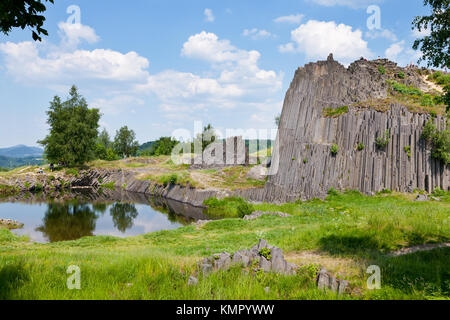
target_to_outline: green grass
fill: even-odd
[[[0,298],[5,299],[367,299],[449,299],[449,264],[450,250],[446,248],[394,258],[386,254],[392,250],[419,244],[445,242],[450,241],[450,202],[445,198],[440,202],[414,202],[404,195],[383,195],[372,197],[363,196],[357,192],[350,191],[343,194],[335,192],[326,201],[318,200],[277,205],[265,203],[253,204],[254,210],[269,211],[279,211],[289,213],[291,217],[264,216],[256,220],[226,219],[211,222],[199,228],[190,226],[168,231],[162,231],[123,239],[105,236],[89,237],[74,241],[46,244],[34,244],[13,235],[8,230],[0,230]],[[358,266],[355,270],[344,275],[357,290],[352,294],[341,297],[315,289],[313,277],[316,266],[306,264],[299,275],[295,277],[246,273],[235,267],[225,272],[216,272],[206,278],[200,277],[198,286],[189,287],[186,282],[194,270],[196,262],[211,254],[226,251],[232,253],[240,249],[249,248],[258,242],[258,238],[265,238],[270,244],[281,247],[289,259],[290,254],[307,250],[319,251],[330,259],[349,259]],[[382,272],[382,290],[368,291],[365,287],[366,267],[373,264],[380,265]],[[65,285],[68,276],[66,270],[72,264],[81,268],[81,290],[68,290]],[[221,211],[233,216],[231,212],[245,201],[236,199],[224,199]],[[265,286],[270,288],[269,294],[264,291]],[[438,189],[437,193],[448,193]]]
[[[323,111],[323,115],[324,117],[328,117],[335,118],[340,116],[349,112],[349,107],[347,106],[340,106],[342,107],[334,108],[324,108]]]

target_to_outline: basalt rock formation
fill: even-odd
[[[399,102],[389,100],[383,108],[375,108],[368,103],[387,98],[389,93],[388,75],[380,71],[380,67],[400,72],[404,75],[403,83],[425,90],[427,86],[415,68],[399,68],[395,63],[385,60],[369,61],[362,59],[353,63],[347,68],[335,61],[331,54],[328,60],[308,64],[297,70],[285,98],[276,146],[274,150],[270,177],[263,191],[247,191],[246,197],[259,201],[285,202],[325,196],[330,188],[358,190],[366,194],[371,194],[386,189],[402,192],[411,192],[415,189],[430,191],[437,187],[447,191],[450,185],[450,177],[448,167],[431,157],[431,152],[421,137],[424,125],[428,120],[433,119],[429,114],[412,112]],[[348,111],[336,117],[328,117],[324,115],[325,108],[337,108],[347,106]],[[376,139],[383,136],[389,129],[388,144],[383,149],[377,146]],[[445,129],[446,119],[442,116],[437,116],[433,120],[438,129]],[[333,145],[338,146],[338,152],[333,154],[332,149]],[[357,148],[358,144],[363,145],[363,149]]]

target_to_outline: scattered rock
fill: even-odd
[[[335,277],[331,274],[325,269],[321,269],[316,279],[317,283],[317,287],[322,290],[331,290],[331,291],[339,294],[343,294],[348,290],[349,286],[349,282],[345,280],[340,280]]]
[[[441,200],[441,199],[437,197],[432,196],[430,197],[433,201],[437,201],[440,202]]]
[[[230,254],[225,252],[223,253],[213,255],[202,260],[198,265],[199,269],[203,274],[207,274],[215,270],[228,270],[232,264],[238,264],[245,268],[251,267],[254,262],[257,263],[258,268],[266,272],[272,272],[287,275],[295,275],[296,271],[298,268],[295,264],[287,262],[284,258],[283,251],[279,248],[268,245],[267,240],[260,239],[257,245],[248,250],[240,250],[236,252],[231,256]],[[270,254],[263,256],[260,254],[261,250],[266,248],[270,250]]]
[[[250,169],[247,174],[247,178],[260,181],[264,181],[266,179],[268,172],[267,166],[262,165],[258,165]]]
[[[279,212],[268,212],[256,211],[249,215],[246,216],[242,219],[247,220],[253,220],[258,218],[264,215],[270,215],[277,216],[285,218],[286,217],[290,217],[290,215],[285,213]]]
[[[195,222],[194,225],[194,226],[199,227],[201,227],[208,223],[214,221],[212,220],[199,220]]]
[[[419,194],[416,198],[415,201],[423,202],[424,201],[428,201],[429,199],[427,195],[423,194]]]
[[[194,286],[198,284],[198,279],[196,277],[192,276],[190,276],[188,280],[188,286]]]

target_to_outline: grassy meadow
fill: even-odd
[[[450,299],[450,247],[399,256],[390,255],[396,250],[414,245],[450,242],[450,200],[444,196],[442,202],[412,202],[413,195],[382,195],[367,197],[356,192],[334,193],[324,201],[317,200],[279,205],[255,204],[252,209],[287,212],[292,216],[287,218],[264,216],[250,222],[235,217],[240,202],[224,200],[217,210],[221,211],[225,205],[230,213],[229,217],[197,227],[193,225],[169,231],[162,231],[123,239],[103,236],[82,238],[76,241],[43,244],[31,243],[25,238],[16,236],[6,229],[0,229],[0,299],[239,299]],[[205,256],[225,251],[230,253],[253,246],[261,238],[283,249],[286,259],[302,266],[297,276],[284,276],[246,270],[236,267],[204,277],[200,275],[198,286],[188,286],[188,278],[195,273],[195,264]],[[321,267],[351,282],[352,293],[341,296],[316,289],[314,281],[317,270]],[[366,287],[367,267],[374,264],[380,266],[382,273],[382,289],[370,291]],[[72,264],[81,268],[81,290],[70,290],[66,288],[67,269]]]

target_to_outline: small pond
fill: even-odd
[[[7,219],[12,219],[24,224],[23,228],[11,231],[18,235],[26,235],[33,241],[42,243],[74,240],[87,236],[106,235],[118,237],[134,236],[162,230],[174,229],[201,219],[209,219],[203,213],[203,209],[173,201],[149,197],[144,195],[112,192],[108,195],[84,191],[62,195],[38,195],[26,194],[5,199],[0,201],[0,218]]]

